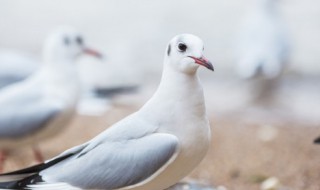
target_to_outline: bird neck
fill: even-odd
[[[45,85],[44,89],[46,93],[58,99],[60,99],[73,104],[77,101],[81,89],[80,80],[75,65],[71,65],[75,63],[64,63],[66,64],[58,63],[59,64],[51,63],[46,63],[39,71],[35,77],[35,80],[39,81]]]
[[[155,112],[159,111],[160,115],[167,112],[178,112],[189,113],[193,116],[197,115],[201,117],[205,116],[205,110],[204,97],[202,87],[199,80],[196,72],[187,74],[178,71],[174,69],[168,64],[164,64],[163,72],[160,84],[157,90],[153,96],[146,104],[143,109],[154,109],[150,112]],[[159,108],[158,110],[154,110],[155,107]],[[181,111],[185,109],[187,111]],[[158,106],[153,106],[155,104]],[[187,115],[184,116],[188,117]]]
[[[162,75],[161,80],[158,91],[162,91],[167,92],[170,94],[174,93],[172,92],[183,91],[181,92],[182,94],[184,90],[190,91],[188,90],[192,91],[192,87],[196,87],[196,88],[200,86],[199,80],[196,72],[187,73],[183,73],[174,68],[168,64],[164,64],[163,72]]]
[[[45,80],[46,84],[53,86],[59,85],[60,86],[65,86],[66,88],[74,86],[78,86],[79,80],[79,78],[76,66],[74,62],[68,62],[70,61],[66,62],[46,62],[43,66],[39,73],[39,76]]]
[[[76,56],[68,51],[67,51],[63,49],[57,48],[53,48],[47,44],[44,49],[43,52],[43,61],[50,64],[51,63],[70,62],[74,62]]]

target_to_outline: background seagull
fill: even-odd
[[[289,46],[288,34],[284,23],[277,9],[278,0],[258,0],[253,8],[244,18],[241,24],[241,29],[239,33],[236,50],[236,62],[237,60],[236,70],[239,76],[244,79],[248,79],[256,77],[251,83],[253,84],[252,89],[253,89],[254,101],[262,103],[267,102],[271,100],[283,70],[288,60],[290,47]]]
[[[207,118],[203,92],[197,73],[198,66],[203,66],[213,71],[213,65],[203,57],[203,43],[201,39],[191,34],[182,34],[173,38],[168,45],[165,57],[162,78],[158,89],[149,101],[138,111],[120,121],[96,137],[86,143],[70,149],[56,157],[40,165],[10,173],[1,175],[0,180],[7,181],[0,184],[0,188],[21,189],[25,188],[38,189],[70,189],[74,188],[89,189],[119,189],[142,190],[163,190],[176,183],[190,173],[200,162],[204,157],[209,147],[211,135],[209,122]]]
[[[73,115],[78,98],[80,89],[80,85],[75,64],[75,59],[80,55],[84,53],[99,56],[98,53],[86,47],[81,34],[71,27],[63,27],[53,33],[46,41],[44,51],[44,62],[43,67],[27,79],[21,82],[12,85],[0,90],[0,149],[2,149],[2,161],[7,150],[20,147],[29,144],[35,145],[39,141],[45,139],[54,135],[64,128]],[[40,152],[34,149],[37,160],[43,160]]]
[[[286,27],[278,12],[277,7],[278,0],[257,0],[257,4],[253,8],[243,19],[239,36],[237,47],[237,71],[240,76],[244,78],[251,78],[258,74],[260,74],[267,78],[274,78],[281,74],[285,63],[288,59],[289,51],[289,44]]]
[[[105,67],[98,66],[105,63],[90,64],[90,67],[88,65],[86,61],[82,64],[77,64],[77,68],[81,84],[81,97],[78,103],[77,108],[77,113],[81,115],[103,115],[108,109],[112,105],[111,100],[117,96],[122,95],[134,93],[138,91],[138,85],[124,85],[118,84],[113,86],[100,84],[102,77],[100,76],[103,72],[96,73],[96,69],[101,69],[105,69]],[[4,87],[26,79],[42,67],[41,66],[40,61],[33,57],[19,52],[6,50],[0,50],[0,90]],[[94,69],[87,69],[94,66]]]

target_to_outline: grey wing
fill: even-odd
[[[31,134],[39,129],[44,126],[61,111],[63,107],[62,104],[57,104],[54,100],[50,101],[43,95],[39,89],[33,89],[29,91],[24,91],[20,93],[15,93],[11,96],[1,97],[0,102],[0,138],[16,138]]]
[[[7,50],[1,50],[0,55],[0,88],[2,88],[12,84],[23,80],[30,76],[33,73],[39,68],[39,64],[37,60],[30,56],[20,52],[15,52]]]
[[[73,186],[88,189],[116,189],[139,184],[145,180],[156,174],[164,168],[175,159],[178,151],[178,140],[175,136],[168,134],[152,134],[141,138],[118,142],[106,142],[98,145],[84,154],[67,159],[39,173],[46,183],[66,183]]]

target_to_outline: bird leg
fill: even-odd
[[[34,145],[33,147],[33,151],[34,155],[36,161],[40,163],[44,162],[44,159],[42,154],[38,146]]]
[[[6,158],[7,152],[4,150],[0,150],[0,173],[4,172],[3,171]]]

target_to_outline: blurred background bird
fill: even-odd
[[[278,6],[281,0],[257,0],[248,11],[241,22],[241,27],[238,36],[236,54],[236,70],[239,76],[244,79],[250,79],[251,83],[253,83],[252,90],[252,94],[255,94],[254,101],[259,102],[267,101],[271,99],[279,79],[288,61],[290,48],[288,35],[289,33],[278,9]]]
[[[87,47],[81,33],[71,27],[61,27],[52,33],[46,41],[43,53],[43,66],[26,79],[3,88],[0,92],[0,148],[2,149],[1,160],[4,161],[6,152],[12,149],[20,148],[32,144],[36,161],[43,161],[42,155],[37,148],[37,144],[43,140],[56,135],[67,126],[73,116],[79,97],[81,87],[77,71],[75,62],[78,57],[83,54],[89,54],[98,57],[102,57],[99,53]],[[0,168],[2,168],[2,162]]]
[[[107,68],[105,66],[101,66],[101,64],[105,64],[105,55],[101,58],[99,63],[89,64],[87,63],[75,65],[78,71],[81,84],[81,93],[80,100],[77,105],[77,112],[82,115],[93,116],[98,116],[102,115],[111,108],[113,103],[112,100],[118,96],[135,93],[138,91],[138,84],[134,82],[129,84],[118,83],[110,84],[110,82],[106,84],[102,82],[109,79],[101,79],[105,74],[102,72]],[[0,49],[0,89],[7,86],[15,83],[24,80],[41,68],[42,65],[40,60],[35,56],[16,50],[12,50]]]

